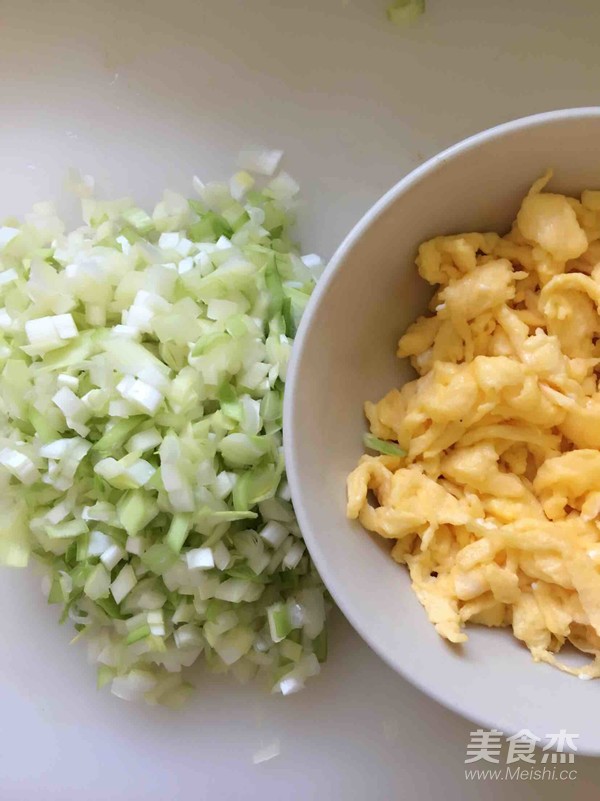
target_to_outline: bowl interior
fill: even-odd
[[[418,277],[414,263],[418,243],[434,235],[468,231],[507,230],[529,185],[550,166],[556,171],[550,189],[573,192],[600,187],[600,108],[546,114],[511,123],[472,138],[433,159],[394,188],[361,221],[336,254],[312,300],[297,339],[286,399],[288,472],[302,529],[317,566],[337,603],[361,635],[395,669],[445,705],[483,725],[513,732],[525,727],[542,736],[563,728],[580,735],[580,751],[600,753],[600,732],[586,712],[596,687],[546,666],[534,664],[528,651],[513,639],[511,632],[470,627],[468,644],[452,647],[437,635],[411,589],[407,571],[390,560],[386,548],[345,517],[345,480],[362,452],[361,436],[365,429],[362,407],[365,400],[375,400],[413,376],[411,369],[394,357],[399,334],[424,310],[432,289]]]

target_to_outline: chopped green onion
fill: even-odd
[[[377,451],[383,454],[387,455],[403,457],[406,456],[406,451],[397,444],[395,443],[380,439],[370,434],[366,433],[363,438],[363,441],[366,448]]]
[[[95,443],[93,447],[95,451],[102,455],[112,455],[118,447],[122,445],[131,435],[138,426],[143,422],[144,418],[140,416],[135,416],[119,420]]]
[[[137,642],[150,636],[151,632],[150,626],[146,624],[130,632],[127,637],[125,641],[127,645],[131,645]]]
[[[149,233],[153,227],[153,223],[152,219],[144,210],[137,208],[130,208],[123,211],[122,218],[140,234],[144,235]]]
[[[298,254],[291,235],[298,187],[289,174],[277,172],[280,151],[246,152],[241,166],[268,177],[262,182],[243,170],[226,183],[193,182],[200,199],[189,201],[168,189],[151,214],[127,200],[102,201],[92,196],[93,179],[74,175],[70,181],[82,197],[83,227],[69,232],[48,203],[35,208],[23,226],[0,226],[0,319],[3,358],[0,367],[0,564],[22,568],[32,552],[44,567],[48,601],[63,606],[61,620],[71,619],[98,664],[98,687],[109,685],[117,697],[179,706],[190,692],[183,672],[203,654],[209,667],[247,681],[261,668],[270,672],[272,685],[285,694],[300,688],[324,657],[325,592],[302,542],[287,486],[282,446],[283,393],[292,340],[311,293],[320,259]]]
[[[419,18],[425,11],[425,0],[396,0],[387,9],[388,19],[394,24],[401,26],[412,22]]]
[[[85,521],[72,520],[70,521],[55,525],[47,526],[46,531],[47,536],[52,539],[67,539],[76,537],[88,531],[88,527]]]
[[[167,535],[166,541],[175,554],[180,552],[187,537],[191,526],[191,520],[188,514],[179,513],[173,516]]]
[[[158,507],[155,501],[145,492],[141,490],[134,490],[124,495],[117,505],[116,510],[119,521],[122,526],[130,537],[134,537],[141,531],[155,518],[158,513]]]
[[[268,610],[268,618],[271,637],[274,642],[279,642],[287,637],[293,628],[290,618],[287,606],[281,603],[271,606]]]
[[[141,563],[153,573],[160,576],[174,565],[176,561],[177,557],[173,550],[169,545],[161,543],[157,543],[152,546],[141,556]]]
[[[319,662],[323,663],[327,660],[328,646],[328,640],[327,629],[323,628],[321,632],[313,642],[314,652]]]
[[[97,564],[89,575],[84,586],[84,593],[91,599],[95,601],[102,598],[108,598],[111,582],[109,573],[106,569],[103,564]]]
[[[98,668],[97,673],[97,689],[99,690],[112,681],[116,674],[115,669],[106,665],[101,664]]]

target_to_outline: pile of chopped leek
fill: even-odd
[[[280,152],[242,154],[243,169],[227,183],[194,183],[197,200],[167,191],[151,215],[127,199],[108,202],[91,197],[91,178],[79,181],[84,225],[69,233],[51,204],[37,204],[23,222],[0,227],[0,564],[25,567],[31,554],[44,566],[48,602],[62,605],[62,620],[71,619],[98,668],[98,683],[124,699],[180,705],[191,690],[182,672],[201,656],[212,671],[230,671],[242,682],[262,673],[274,691],[291,694],[317,673],[326,653],[324,589],[307,553],[292,508],[282,449],[282,400],[292,339],[322,264],[316,256],[300,257],[290,237],[298,186],[286,172],[276,173]]]

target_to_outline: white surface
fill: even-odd
[[[316,290],[298,333],[293,361],[288,374],[284,415],[288,476],[301,527],[319,571],[337,603],[362,636],[393,667],[442,703],[489,729],[498,728],[510,735],[527,728],[544,742],[547,734],[564,730],[577,733],[580,752],[600,755],[600,733],[588,710],[594,685],[532,661],[530,653],[507,632],[467,626],[468,644],[453,647],[436,634],[413,591],[407,570],[391,560],[384,539],[366,536],[361,524],[346,518],[345,479],[363,454],[364,400],[377,400],[414,375],[407,362],[396,359],[397,340],[418,315],[425,313],[432,289],[418,274],[414,265],[416,247],[433,235],[465,231],[508,231],[528,188],[552,165],[556,172],[548,188],[578,195],[587,187],[600,186],[600,163],[592,156],[600,139],[600,107],[541,114],[498,126],[442,152],[405,178],[367,213],[334,255]]]
[[[0,215],[24,211],[30,202],[53,194],[69,164],[96,175],[102,187],[150,201],[166,184],[184,189],[192,172],[211,178],[227,175],[241,146],[263,144],[286,149],[286,167],[304,183],[307,208],[302,220],[305,247],[329,255],[356,220],[379,195],[426,156],[472,132],[513,117],[557,107],[595,104],[598,100],[597,0],[489,0],[429,0],[428,17],[409,31],[397,31],[384,21],[385,0],[218,0],[29,2],[4,1],[0,6]],[[93,676],[80,649],[67,647],[69,632],[54,625],[55,609],[45,609],[32,579],[3,573],[0,582],[2,657],[0,664],[0,797],[2,801],[139,800],[276,798],[297,799],[501,799],[507,791],[503,782],[465,782],[462,763],[470,726],[420,694],[392,672],[342,622],[335,625],[329,665],[303,695],[281,700],[213,678],[203,681],[194,706],[183,715],[129,706],[93,689]],[[561,782],[513,783],[509,789],[516,798],[588,798],[600,779],[596,761],[579,759],[579,780],[565,788]],[[277,738],[281,741],[281,756],[259,766],[252,765],[252,754]]]

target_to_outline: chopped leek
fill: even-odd
[[[363,438],[363,441],[366,448],[377,451],[382,454],[387,455],[403,457],[406,456],[406,451],[403,449],[396,443],[380,439],[370,434],[366,433]]]
[[[388,18],[392,23],[400,26],[411,23],[420,17],[425,12],[425,0],[395,0],[387,9]]]
[[[98,688],[107,685],[121,698],[179,706],[190,691],[183,672],[203,653],[211,670],[230,671],[242,682],[264,672],[275,691],[290,694],[316,673],[326,651],[324,588],[302,542],[290,498],[282,452],[283,392],[292,338],[323,264],[317,256],[299,256],[291,238],[298,186],[287,173],[277,173],[281,151],[248,151],[240,156],[241,170],[227,183],[193,183],[200,199],[190,201],[168,190],[151,215],[128,200],[102,201],[93,197],[93,179],[73,173],[70,182],[82,199],[84,226],[69,232],[49,204],[38,204],[22,226],[0,226],[0,564],[23,568],[31,555],[43,565],[48,602],[63,605],[62,620],[71,617],[98,667]]]

